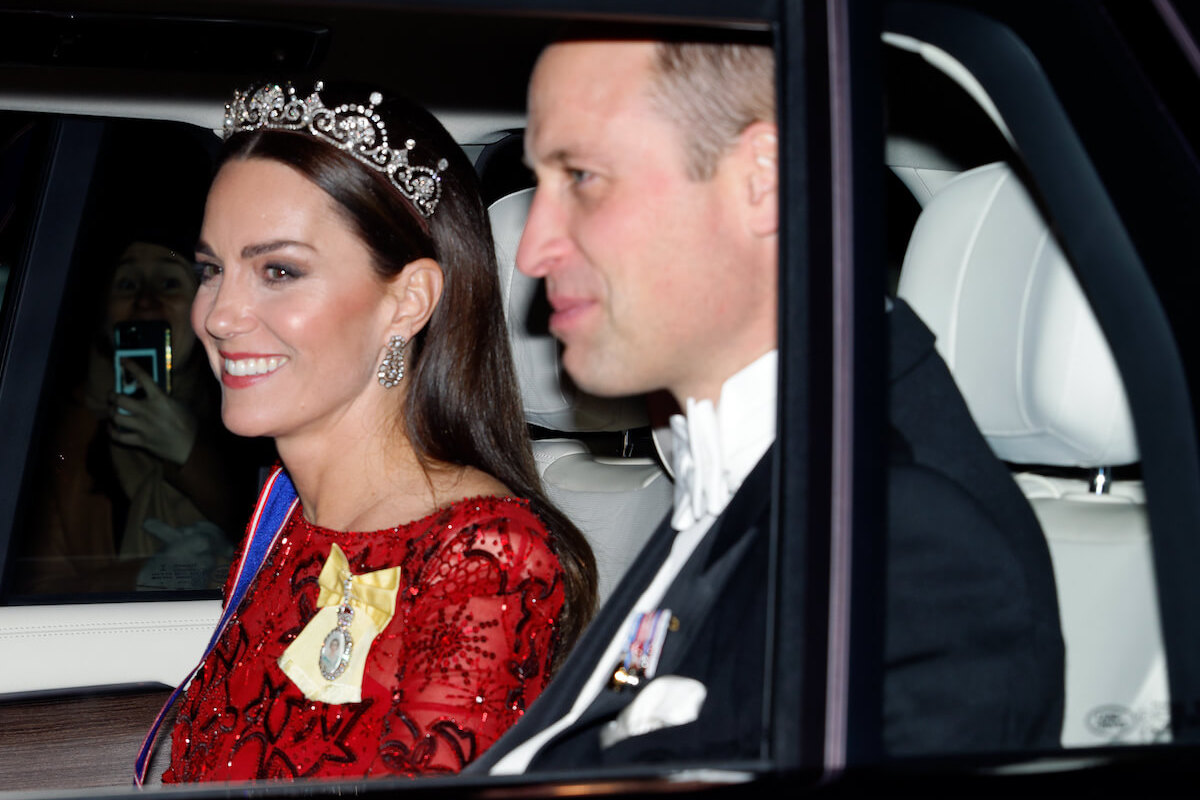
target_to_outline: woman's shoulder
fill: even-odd
[[[509,495],[483,495],[456,500],[442,509],[434,528],[440,531],[442,556],[456,560],[459,553],[468,552],[487,555],[497,566],[510,570],[559,571],[560,566],[551,541],[551,534],[542,520],[531,507],[529,500]]]
[[[545,540],[550,535],[543,521],[532,508],[529,500],[509,494],[499,495],[478,495],[453,501],[444,506],[436,516],[452,521],[461,527],[469,527],[506,533],[510,535],[525,535]]]
[[[528,499],[517,496],[509,487],[489,474],[473,468],[468,468],[451,485],[446,487],[436,515],[457,517],[463,524],[492,527],[501,526],[516,533],[524,533],[544,539],[549,535],[545,525],[532,508]]]

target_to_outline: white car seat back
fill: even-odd
[[[992,164],[964,173],[943,187],[923,212],[913,232],[901,272],[899,292],[937,334],[937,347],[962,389],[977,424],[1002,461],[1080,466],[1128,464],[1137,461],[1136,442],[1123,386],[1104,337],[1067,262],[1028,193],[1006,165]]]
[[[529,423],[564,434],[564,438],[538,439],[533,442],[534,456],[548,496],[583,532],[596,556],[601,603],[605,600],[671,506],[673,499],[672,485],[657,461],[652,458],[603,456],[592,453],[583,441],[566,436],[572,433],[622,432],[645,427],[649,424],[644,398],[599,398],[576,389],[562,369],[558,344],[548,332],[537,308],[539,281],[523,275],[515,267],[515,255],[534,191],[526,188],[496,200],[489,209],[496,246],[501,288],[526,419]]]
[[[939,190],[922,211],[906,252],[897,291],[936,333],[938,349],[957,381],[975,421],[998,457],[1013,464],[1092,469],[1102,479],[1050,477],[1030,470],[1015,476],[1046,534],[1055,571],[1066,652],[1066,713],[1062,743],[1072,746],[1164,740],[1168,735],[1168,692],[1144,494],[1139,481],[1108,481],[1105,469],[1138,461],[1136,438],[1121,378],[1105,339],[1072,270],[1031,196],[1006,164],[993,164],[966,171]]]

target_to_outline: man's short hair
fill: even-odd
[[[679,127],[686,147],[688,176],[695,180],[706,180],[712,177],[720,159],[749,125],[759,121],[774,123],[776,119],[774,54],[767,45],[660,41],[656,46],[651,97],[657,109]]]

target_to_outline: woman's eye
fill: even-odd
[[[264,269],[264,273],[268,282],[281,282],[301,277],[302,273],[294,267],[289,265],[277,264],[268,264]]]
[[[580,169],[568,168],[567,171],[568,176],[572,184],[577,185],[585,183],[592,177],[592,173],[586,170]]]
[[[197,278],[200,283],[204,283],[221,274],[221,267],[210,262],[197,262],[194,266],[196,272]]]

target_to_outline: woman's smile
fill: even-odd
[[[260,356],[236,354],[223,354],[224,362],[224,372],[234,377],[249,376],[260,376],[272,373],[289,360],[286,356]]]

